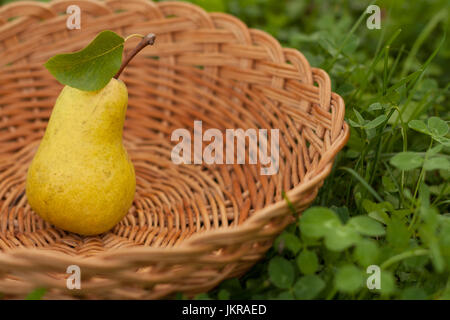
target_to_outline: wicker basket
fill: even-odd
[[[294,49],[285,49],[272,37],[264,32],[247,28],[241,21],[227,14],[206,12],[196,6],[180,2],[152,2],[143,0],[111,1],[69,0],[44,4],[36,2],[17,2],[0,7],[0,291],[8,298],[21,298],[37,287],[48,287],[46,298],[102,298],[151,299],[168,297],[180,291],[189,295],[209,290],[226,278],[240,276],[265,255],[276,236],[295,219],[282,195],[284,190],[299,214],[310,205],[331,168],[335,156],[348,140],[349,130],[344,120],[344,103],[341,97],[332,92],[329,77],[323,70],[311,68],[302,54]],[[56,98],[62,87],[43,66],[43,62],[57,53],[79,50],[105,28],[123,35],[153,32],[158,36],[156,46],[146,49],[133,60],[121,77],[128,86],[129,102],[123,140],[136,169],[137,189],[134,203],[128,215],[110,232],[97,236],[83,237],[60,230],[40,219],[29,207],[24,192],[26,171],[41,138]],[[204,129],[249,128],[278,128],[280,133],[280,168],[276,175],[260,175],[259,165],[175,165],[169,156],[174,145],[170,138],[175,128],[187,128],[192,131],[194,120],[202,120]],[[81,30],[67,30],[65,10],[72,3],[81,7]],[[66,289],[67,269],[68,265],[79,265],[82,277],[81,291]],[[135,46],[127,43],[126,49]]]

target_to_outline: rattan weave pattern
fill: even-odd
[[[0,7],[0,292],[11,298],[22,297],[35,287],[48,287],[46,298],[117,298],[150,299],[167,297],[177,292],[192,294],[211,289],[224,279],[241,275],[263,257],[275,238],[294,218],[282,196],[284,191],[299,213],[310,205],[331,169],[335,156],[348,140],[349,130],[344,120],[344,100],[332,91],[329,76],[322,70],[313,68],[298,50],[282,48],[274,38],[264,32],[248,28],[243,22],[227,14],[206,12],[197,6],[180,2],[154,2],[143,0],[114,1],[70,0],[45,3],[23,1]],[[79,50],[105,28],[123,35],[152,32],[157,35],[157,43],[134,59],[121,76],[129,89],[129,102],[123,140],[136,169],[137,181],[136,197],[128,215],[110,232],[95,237],[83,237],[60,230],[41,220],[29,207],[24,192],[26,171],[43,134],[54,103],[62,87],[42,65],[53,54]],[[177,128],[186,128],[192,132],[194,120],[202,120],[204,129],[217,128],[223,131],[228,128],[278,128],[280,132],[280,167],[277,175],[260,175],[258,165],[175,165],[171,160],[171,133]],[[80,266],[82,273],[82,290],[66,289],[66,267],[74,264]],[[82,9],[81,30],[67,30],[65,9],[74,3]],[[126,48],[134,47],[127,42]]]

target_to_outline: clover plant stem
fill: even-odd
[[[138,44],[127,56],[123,61],[119,70],[114,77],[117,80],[124,69],[137,53],[138,53],[144,48],[149,45],[153,45],[155,41],[155,37],[156,38],[154,34],[150,33],[142,38],[142,39]],[[134,34],[127,37],[126,40],[133,36],[139,36],[141,35]]]
[[[425,154],[424,160],[422,166],[416,185],[415,190],[413,195],[413,199],[416,200],[417,195],[419,188],[421,185],[425,180],[426,171],[425,168],[425,164],[428,159],[429,155],[429,151],[430,151],[433,145],[433,138],[431,138],[430,144],[426,153]],[[417,208],[414,211],[408,230],[412,229],[415,224],[417,219],[418,219],[418,214],[417,212],[421,209]],[[414,202],[411,207],[414,206]]]
[[[385,121],[383,126],[380,131],[377,138],[378,139],[377,143],[375,159],[373,163],[373,168],[372,168],[369,180],[369,184],[372,184],[375,178],[375,176],[380,156],[383,146],[383,133],[387,126],[388,122],[390,118],[393,114],[395,110],[396,109],[391,109]]]
[[[444,194],[444,192],[447,188],[447,186],[449,182],[448,180],[444,182],[443,186],[439,192],[438,196],[435,199],[432,203],[432,206],[436,204]],[[448,203],[450,203],[450,200],[448,200]]]
[[[326,300],[330,300],[333,299],[337,292],[338,291],[336,287],[333,286],[332,290],[329,293],[326,298]]]
[[[425,249],[414,249],[412,250],[403,252],[403,253],[394,256],[385,261],[380,267],[384,270],[391,266],[392,265],[407,258],[420,256],[427,255],[429,254],[429,250]]]

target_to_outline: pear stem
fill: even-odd
[[[144,35],[140,34],[130,34],[132,35],[128,35],[124,40],[124,42],[125,42],[132,38],[136,37],[141,39],[145,37]]]
[[[119,70],[114,77],[117,80],[124,69],[137,53],[138,53],[145,47],[149,45],[153,45],[155,41],[156,37],[153,33],[151,33],[142,38],[142,39],[138,44],[127,56],[122,62],[121,66]],[[129,38],[128,36],[127,39]]]

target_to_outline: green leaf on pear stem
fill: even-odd
[[[124,38],[111,31],[103,31],[87,46],[78,52],[65,54],[59,54],[49,59],[44,65],[50,72],[60,83],[85,91],[94,91],[99,90],[106,86],[120,68],[121,64],[124,45]]]

